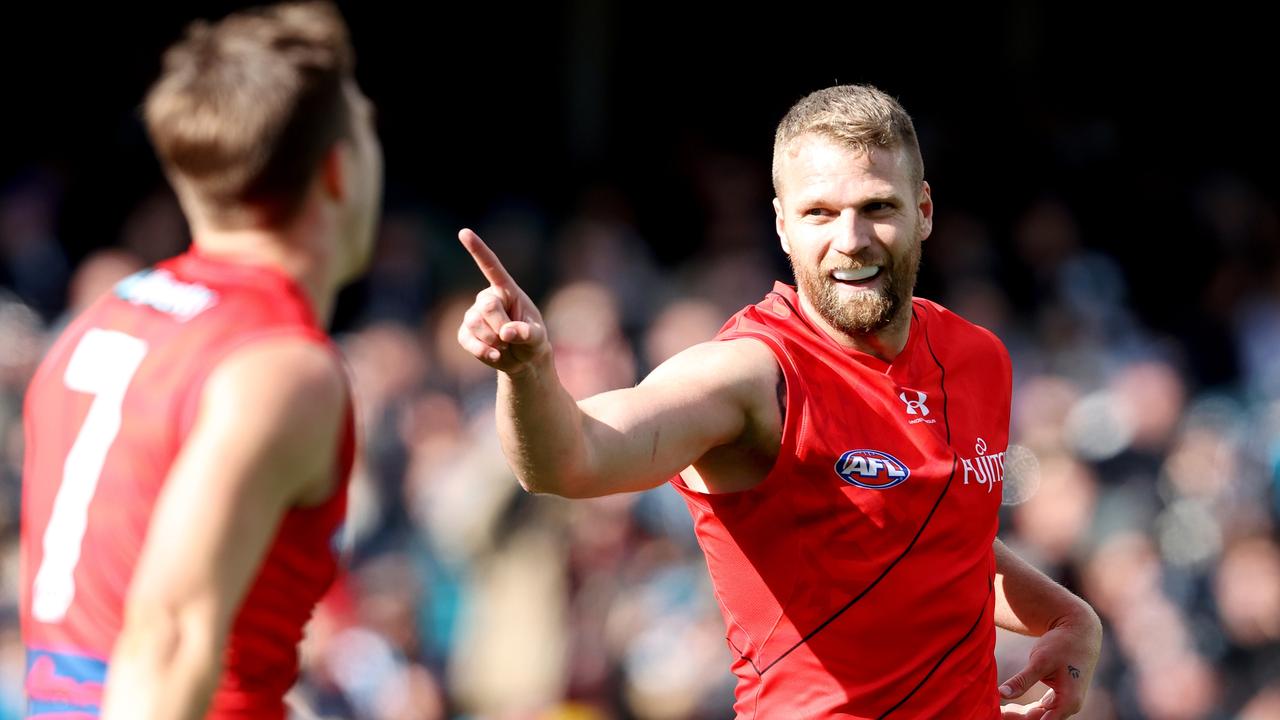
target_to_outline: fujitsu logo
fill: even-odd
[[[988,447],[986,442],[982,438],[978,438],[975,444],[976,457],[971,459],[960,457],[964,470],[964,484],[968,485],[971,479],[978,484],[987,486],[987,492],[991,492],[995,483],[1002,482],[1004,475],[1004,462],[1006,453],[1004,451],[990,455],[986,455]]]

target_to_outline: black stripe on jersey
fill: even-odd
[[[986,607],[994,588],[994,578],[989,578],[988,596],[981,605],[978,615],[970,629],[950,648],[940,657],[933,667],[908,694],[893,706],[877,717],[877,720],[882,720],[898,709],[915,695],[928,681],[946,659],[970,637],[979,625],[986,613]],[[923,334],[930,354],[940,371],[940,386],[943,396],[943,404],[944,422],[946,427],[948,447],[950,446],[951,436],[947,411],[947,402],[948,396],[945,389],[945,369],[934,351],[926,328]],[[953,451],[953,475],[958,454]],[[913,302],[913,318],[916,308]]]
[[[741,653],[741,657],[748,662],[758,675],[762,675],[785,658],[796,649],[814,637],[862,599],[884,579],[906,556],[915,546],[919,538],[930,523],[938,508],[952,485],[958,464],[958,456],[953,452],[953,463],[950,475],[945,485],[922,524],[906,548],[865,588],[856,596],[762,669],[758,667],[753,659]],[[929,341],[926,327],[922,322],[921,327],[931,355],[940,370],[940,387],[943,397],[943,410],[949,446],[950,440],[949,421],[947,417],[947,392],[945,386],[945,367],[940,363]],[[914,301],[912,308],[913,320],[919,322]]]
[[[922,323],[921,327],[926,344],[930,354],[938,368],[940,372],[940,387],[943,397],[943,414],[947,437],[947,443],[950,447],[951,439],[951,433],[949,425],[949,417],[947,410],[948,395],[945,389],[945,368],[938,358],[932,347],[927,330],[927,326]],[[913,301],[913,319],[916,319],[916,307]]]
[[[785,426],[787,407],[787,388],[785,374],[780,365],[778,368],[778,381],[776,385],[776,396],[778,408],[780,416],[780,427],[783,428],[783,434],[785,434]]]
[[[989,580],[989,589],[987,598],[983,601],[979,613],[974,622],[967,632],[950,648],[940,657],[933,667],[908,694],[893,706],[877,717],[877,720],[882,720],[898,709],[916,694],[932,676],[946,659],[957,649],[967,641],[977,628],[986,614],[986,609],[993,590],[993,580]]]

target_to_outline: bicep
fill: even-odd
[[[346,399],[340,367],[326,349],[297,339],[262,341],[225,359],[210,376],[203,389],[197,418],[169,473],[154,510],[145,545],[130,588],[128,614],[156,612],[197,624],[211,632],[225,633],[286,512],[328,477],[322,477],[333,455],[322,450],[335,447]]]
[[[601,394],[579,402],[583,417],[593,494],[646,489],[660,484],[695,462],[710,449],[741,439],[757,420],[762,408],[774,408],[777,365],[770,351],[755,340],[702,343],[675,356],[657,368],[636,387]]]

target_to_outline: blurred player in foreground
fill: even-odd
[[[1010,413],[1011,371],[1008,353],[992,334],[913,294],[922,245],[932,229],[933,204],[912,122],[897,102],[872,87],[840,86],[818,91],[796,103],[778,127],[774,150],[776,229],[795,272],[796,288],[778,283],[763,301],[734,315],[715,338],[672,357],[637,386],[574,402],[557,377],[551,346],[538,310],[479,238],[466,229],[459,236],[490,283],[464,317],[458,340],[475,357],[499,370],[498,425],[506,454],[524,488],[578,498],[641,490],[671,481],[689,505],[725,620],[737,683],[735,709],[739,718],[1066,718],[1081,709],[1100,648],[1101,625],[1088,605],[1020,560],[996,539]],[[1038,637],[1026,668],[999,684],[994,653],[995,626]],[[1037,702],[1000,706],[1000,699],[1020,696],[1038,680],[1053,688]]]
[[[370,252],[381,195],[381,150],[373,130],[370,105],[356,85],[347,27],[335,8],[325,2],[245,10],[214,24],[196,22],[169,52],[144,104],[147,129],[189,222],[194,241],[190,251],[123,280],[71,324],[48,353],[26,395],[21,610],[27,660],[28,717],[141,719],[166,718],[284,718],[283,696],[297,676],[297,646],[305,622],[337,571],[332,544],[345,512],[346,484],[354,449],[351,399],[342,364],[325,331],[338,289],[362,270]]]

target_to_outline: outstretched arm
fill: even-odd
[[[750,435],[770,410],[776,415],[774,392],[779,370],[770,350],[752,340],[701,343],[670,359],[634,388],[612,391],[575,403],[558,378],[541,313],[478,236],[465,229],[458,236],[490,283],[466,314],[458,334],[459,343],[475,357],[498,370],[497,424],[504,452],[523,488],[581,498],[655,487],[699,459],[706,451]]]
[[[1039,680],[1051,688],[1041,699],[1026,706],[1006,705],[1003,717],[1060,720],[1076,714],[1083,705],[1101,648],[1102,627],[1097,615],[1085,601],[1074,595],[1021,559],[997,539],[994,543],[996,566],[995,589],[996,593],[995,622],[1000,628],[1039,638],[1031,650],[1027,666],[1000,686],[1000,694],[1006,698],[1015,698],[1023,694]]]

